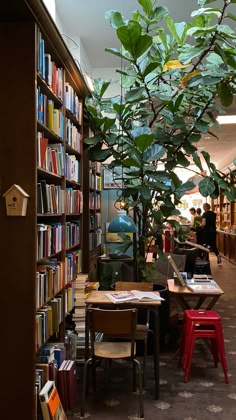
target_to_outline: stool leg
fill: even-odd
[[[210,341],[210,349],[213,356],[214,362],[214,366],[217,367],[218,363],[218,347],[216,338],[211,338]]]
[[[216,336],[219,354],[220,354],[220,358],[224,374],[225,379],[225,383],[229,383],[229,381],[227,373],[228,368],[225,354],[224,341],[222,326],[221,322],[217,322],[215,328],[216,326]]]
[[[193,350],[194,350],[195,342],[194,332],[192,331],[189,342],[189,345],[188,352],[186,348],[186,353],[187,359],[185,365],[185,371],[184,382],[187,383],[188,381],[189,374],[191,366]]]
[[[184,356],[185,345],[186,335],[186,322],[185,319],[183,325],[182,329],[180,341],[179,356],[178,363],[178,367],[181,367],[183,358]]]
[[[191,343],[192,338],[194,333],[194,324],[191,320],[187,320],[186,323],[185,342],[184,353],[183,368],[185,369],[188,363],[189,355],[189,351]]]

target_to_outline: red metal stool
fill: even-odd
[[[216,368],[219,355],[225,378],[225,383],[229,383],[227,372],[227,365],[224,346],[224,341],[221,318],[215,311],[209,310],[184,310],[184,322],[180,346],[179,361],[178,366],[182,365],[185,370],[184,382],[188,381],[195,341],[198,338],[205,338],[210,339],[210,349],[212,353]]]

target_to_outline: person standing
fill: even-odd
[[[217,263],[221,265],[221,257],[218,250],[216,243],[216,213],[214,213],[211,209],[210,205],[208,203],[204,203],[203,206],[204,213],[202,215],[202,219],[203,239],[204,245],[210,247],[217,257]]]
[[[203,237],[202,222],[202,218],[201,214],[202,212],[201,208],[197,208],[196,211],[196,216],[194,218],[194,225],[196,232],[196,238],[197,244],[203,244]]]

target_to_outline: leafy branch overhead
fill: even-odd
[[[199,183],[200,192],[205,197],[216,197],[219,193],[219,185],[229,199],[236,198],[236,190],[229,177],[218,170],[206,152],[199,153],[197,147],[202,135],[207,133],[216,137],[210,130],[217,124],[216,117],[221,111],[219,103],[225,106],[231,105],[236,88],[236,33],[228,23],[236,21],[236,17],[232,12],[235,6],[236,1],[222,0],[220,6],[213,0],[196,0],[197,9],[193,11],[189,22],[174,22],[166,7],[158,5],[152,0],[137,0],[142,9],[134,11],[130,19],[126,21],[119,11],[111,10],[105,14],[116,33],[121,45],[120,49],[110,48],[106,50],[119,57],[122,65],[117,71],[120,75],[122,86],[122,98],[105,98],[110,83],[98,79],[95,84],[95,91],[92,97],[87,100],[86,108],[90,123],[94,131],[94,137],[84,140],[89,146],[90,159],[104,162],[108,157],[113,158],[109,168],[123,167],[124,181],[123,196],[141,219],[141,234],[146,237],[151,226],[143,219],[154,220],[156,224],[162,226],[167,219],[177,213],[176,206],[180,202],[183,195],[194,186],[191,182],[183,183],[175,173],[177,168],[185,168],[192,172],[193,163],[199,174],[207,167],[207,174]]]

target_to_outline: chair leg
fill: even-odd
[[[110,374],[109,376],[112,360],[110,359],[105,359],[105,383],[107,386],[109,378]]]
[[[84,369],[83,386],[82,394],[81,409],[81,417],[84,417],[85,407],[85,402],[87,390],[87,376],[88,372],[87,372],[89,364],[90,363],[92,362],[92,358],[90,358],[85,362]]]
[[[138,370],[139,386],[139,398],[140,414],[140,418],[144,418],[144,414],[143,399],[143,377],[142,366],[138,360],[133,358],[134,366],[136,365],[138,366]]]
[[[94,358],[92,358],[92,382],[93,392],[97,391],[96,390],[96,359]]]
[[[133,392],[137,391],[136,390],[136,365],[134,361],[133,362],[133,382],[132,380],[133,384]]]
[[[192,359],[192,356],[195,344],[195,338],[192,333],[191,336],[191,340],[189,342],[189,349],[188,351],[187,360],[184,367],[185,368],[185,372],[184,381],[186,384],[188,381],[189,373],[190,371]],[[186,353],[187,355],[187,350]]]
[[[145,377],[146,367],[147,355],[147,351],[148,337],[146,336],[144,340],[144,350],[143,365],[143,386],[145,386]]]
[[[216,338],[211,338],[210,341],[210,349],[213,356],[214,361],[214,365],[217,369],[218,361],[218,347],[217,343]]]

